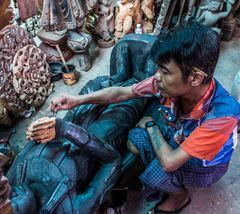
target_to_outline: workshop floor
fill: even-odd
[[[240,146],[238,146],[233,156],[228,172],[222,179],[210,188],[191,189],[191,193],[192,203],[180,213],[186,214],[240,214],[240,158],[239,154],[240,150]],[[16,121],[14,128],[16,128],[17,132],[11,139],[11,143],[15,151],[21,150],[26,142],[25,137],[25,131],[30,122],[35,120],[43,116],[50,115],[49,103],[52,98],[59,96],[60,93],[65,93],[74,95],[78,93],[83,85],[87,84],[87,81],[101,75],[105,75],[109,73],[109,64],[111,49],[101,49],[93,45],[90,52],[92,63],[92,68],[87,72],[81,72],[81,76],[79,82],[72,86],[66,86],[61,80],[55,83],[55,90],[46,101],[44,105],[29,118],[21,118]],[[216,70],[215,77],[223,84],[226,89],[230,91],[233,79],[239,70],[240,72],[240,36],[228,42],[222,42],[221,54]],[[126,209],[126,214],[141,214],[146,213],[153,205],[153,203],[147,203],[143,198],[141,194],[141,188],[130,189],[129,191]],[[7,136],[10,130],[6,129],[0,128],[0,138]],[[62,118],[66,112],[62,111],[57,116]]]

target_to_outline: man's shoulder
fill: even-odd
[[[216,86],[215,91],[213,97],[211,101],[210,107],[210,111],[215,114],[215,116],[238,116],[240,115],[240,105],[234,97],[230,95],[228,91],[216,80],[215,79]]]

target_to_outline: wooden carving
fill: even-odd
[[[47,117],[43,117],[30,124],[28,128],[27,129],[26,135],[27,139],[37,141],[41,143],[45,143],[50,141],[54,139],[56,135],[55,128],[56,121],[54,117],[51,118]]]
[[[39,14],[40,14],[41,10],[43,6],[43,1],[41,0],[17,0],[18,10],[19,8],[19,14],[22,21],[26,21],[27,19]]]
[[[21,101],[25,102],[28,105],[35,107],[40,106],[44,102],[46,98],[52,91],[52,87],[50,81],[50,76],[49,67],[46,61],[46,55],[40,49],[32,45],[28,45],[18,51],[15,56],[13,62],[13,86]]]
[[[25,30],[17,26],[12,25],[4,28],[0,31],[0,98],[1,102],[7,110],[15,112],[20,112],[26,110],[27,106],[25,102],[20,99],[18,94],[15,91],[13,86],[12,65],[14,57],[17,51],[27,45],[31,44],[35,44],[34,40],[31,37]]]
[[[143,13],[142,27],[144,32],[147,33],[151,33],[153,30],[153,24],[152,24],[154,16],[154,1],[152,0],[143,0],[141,3],[141,9]]]
[[[117,3],[117,14],[115,20],[115,32],[114,34],[117,39],[119,39],[123,37],[125,35],[131,32],[135,28],[136,24],[140,24],[141,22],[141,11],[140,9],[141,5],[139,0],[122,0],[118,2]]]
[[[76,0],[44,0],[44,1],[41,20],[41,26],[48,31],[51,31],[67,29],[74,29],[80,27],[82,27],[83,23],[83,20],[86,15],[86,13],[92,9],[95,5],[97,1],[97,0],[82,1]]]
[[[114,41],[112,37],[112,33],[114,32],[114,17],[113,8],[114,8],[113,4],[113,0],[99,0],[99,1],[95,8],[94,12],[98,18],[97,23],[92,25],[93,31],[95,33],[101,37],[98,41],[99,46],[102,47],[109,47],[113,45],[114,45]]]

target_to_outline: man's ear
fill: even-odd
[[[200,85],[203,81],[205,77],[205,75],[201,72],[198,71],[194,71],[191,76],[191,83],[190,81],[191,85],[192,86],[194,87]]]

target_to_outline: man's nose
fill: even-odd
[[[160,72],[156,72],[154,76],[157,81],[161,81],[161,76]]]

